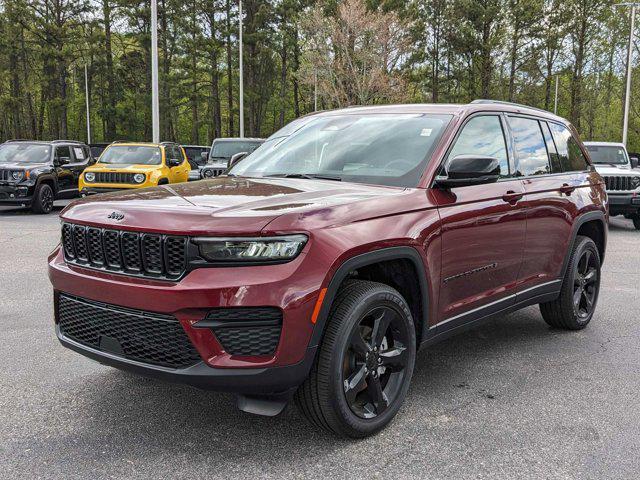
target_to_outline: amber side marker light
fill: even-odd
[[[319,315],[325,295],[326,295],[327,288],[323,288],[320,292],[311,318],[311,324],[315,324]]]

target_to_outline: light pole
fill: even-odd
[[[90,103],[89,98],[88,81],[88,77],[87,66],[85,63],[84,68],[85,92],[86,114],[87,141],[89,145],[91,142],[91,136],[90,115]]]
[[[159,110],[159,98],[158,75],[158,49],[157,26],[157,0],[151,0],[151,71],[152,105],[152,141],[155,143],[159,143],[160,139]]]
[[[239,121],[240,137],[244,139],[244,92],[243,69],[243,19],[242,0],[239,0]]]
[[[623,128],[622,143],[626,145],[627,144],[628,132],[629,108],[630,104],[631,82],[632,68],[633,48],[634,36],[635,10],[637,6],[640,6],[640,3],[636,2],[627,2],[618,4],[614,6],[631,6],[631,21],[629,39],[626,73],[625,103],[624,108]]]
[[[554,114],[557,114],[558,98],[559,80],[559,76],[560,75],[556,74],[555,91],[554,111]]]

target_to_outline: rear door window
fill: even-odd
[[[521,176],[543,175],[551,173],[551,170],[546,145],[539,122],[535,119],[522,117],[508,117],[510,126],[512,131],[515,145],[516,169],[516,175]]]
[[[551,161],[551,169],[553,173],[559,173],[563,171],[561,162],[548,124],[544,121],[540,121],[544,138],[546,143],[548,154]]]
[[[498,159],[500,164],[500,176],[505,177],[509,176],[509,165],[504,134],[499,116],[495,115],[483,115],[471,118],[464,126],[453,147],[448,156],[447,162],[460,155],[477,155],[494,157]]]
[[[577,141],[568,129],[562,125],[550,122],[549,124],[558,152],[560,161],[562,165],[563,171],[583,171],[587,170],[589,165]]]

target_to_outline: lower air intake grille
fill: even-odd
[[[176,369],[185,368],[200,362],[201,358],[191,343],[179,322],[172,316],[149,312],[129,309],[82,299],[61,294],[58,303],[58,315],[60,331],[65,337],[92,348],[141,362]]]
[[[232,355],[247,356],[255,356],[274,355],[279,342],[282,326],[282,312],[279,308],[267,307],[258,307],[254,308],[224,308],[212,310],[203,322],[196,324],[196,326],[210,326],[212,330],[226,352]]]

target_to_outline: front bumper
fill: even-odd
[[[633,214],[640,211],[640,194],[636,192],[632,193],[627,193],[623,194],[617,193],[608,193],[609,207],[610,212],[612,215],[627,214]]]
[[[301,384],[308,375],[315,357],[316,347],[307,349],[304,358],[296,364],[279,367],[233,369],[210,368],[204,361],[185,369],[170,369],[130,360],[111,353],[94,349],[67,338],[56,328],[56,332],[58,339],[62,345],[102,364],[123,370],[153,378],[174,383],[181,383],[208,390],[252,394],[269,394],[285,392],[294,388]]]
[[[81,189],[80,194],[82,196],[86,196],[103,193],[117,192],[118,191],[129,190],[133,188],[138,188],[136,187],[125,187],[122,186],[118,187],[86,187]]]
[[[317,267],[317,263],[309,260],[306,266],[304,253],[290,263],[256,267],[200,268],[190,272],[178,282],[162,281],[92,270],[67,264],[60,249],[56,249],[49,258],[49,275],[57,296],[61,293],[121,307],[171,315],[179,321],[202,360],[199,364],[183,369],[165,368],[135,361],[78,343],[58,332],[58,337],[63,345],[91,358],[112,366],[146,375],[215,390],[249,393],[266,393],[281,392],[300,384],[307,375],[315,354],[315,348],[308,348],[314,326],[310,321],[325,270]],[[227,353],[212,331],[195,325],[204,319],[212,309],[230,307],[266,307],[277,307],[283,311],[280,339],[274,354],[267,356],[240,356]]]
[[[0,205],[23,205],[27,206],[31,205],[33,192],[29,186],[21,185],[0,185]]]

